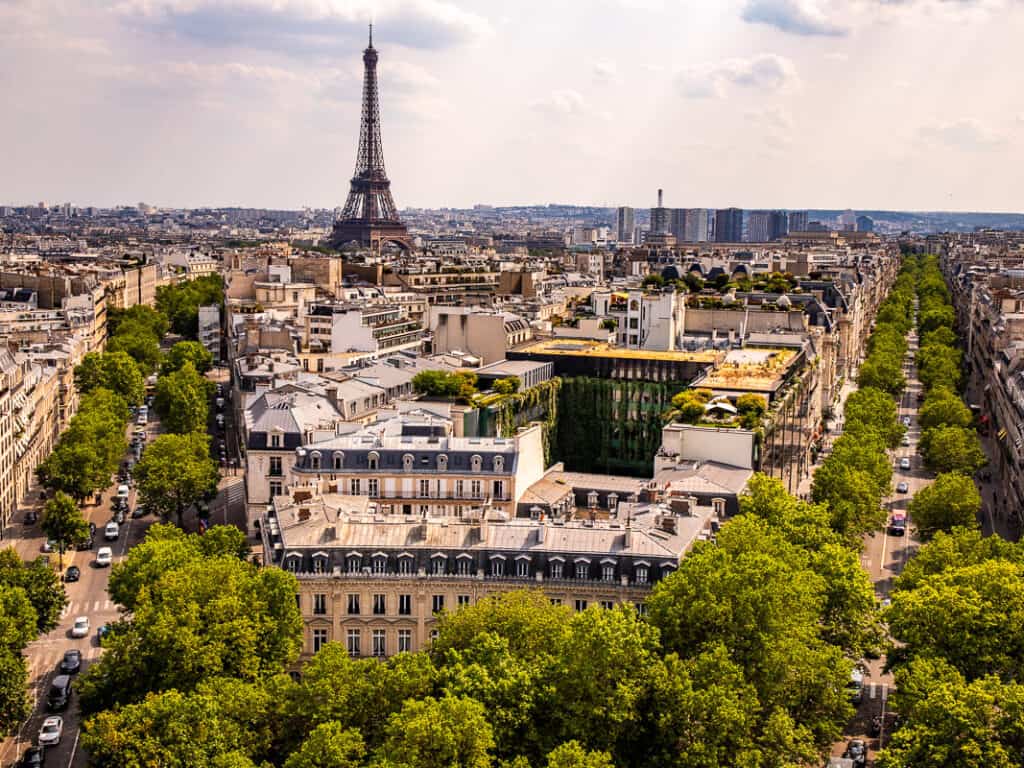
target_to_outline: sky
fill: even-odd
[[[660,187],[668,206],[1024,211],[1024,92],[1019,83],[1024,0],[255,0],[0,0],[0,203],[151,204],[160,206],[329,207],[343,205],[355,162],[367,22],[374,19],[381,101],[383,146],[394,199],[400,208],[551,203],[651,206]]]

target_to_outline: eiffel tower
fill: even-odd
[[[360,135],[355,171],[346,203],[340,217],[336,220],[329,242],[332,248],[339,248],[352,242],[378,251],[384,243],[393,243],[406,250],[411,250],[411,243],[406,225],[400,219],[390,191],[390,184],[385,171],[380,129],[379,99],[376,70],[379,52],[372,45],[372,23],[369,32],[369,46],[363,51],[364,73]]]

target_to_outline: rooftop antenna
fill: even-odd
[[[372,20],[369,24],[369,47],[373,48],[372,43],[372,35],[373,25]]]

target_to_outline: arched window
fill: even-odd
[[[339,470],[343,468],[344,464],[344,453],[340,452],[335,452],[333,455],[333,469]]]
[[[368,455],[368,466],[370,470],[377,470],[379,467],[379,462],[380,458],[378,452],[370,452]]]
[[[447,471],[448,459],[447,455],[443,454],[439,454],[437,457],[437,469],[440,471]]]
[[[477,455],[473,455],[471,458],[471,470],[474,472],[480,472],[482,464],[482,460],[481,456]]]
[[[404,454],[402,458],[403,466],[403,470],[407,472],[412,471],[414,464],[414,457],[410,454]]]
[[[493,468],[495,472],[504,472],[504,456],[495,456],[493,460]]]
[[[310,453],[310,468],[318,471],[321,467],[321,455],[319,451],[314,451]]]

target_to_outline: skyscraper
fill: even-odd
[[[708,209],[698,208],[691,209],[685,209],[684,222],[684,232],[683,239],[687,242],[703,242],[709,239],[708,231],[709,217]]]
[[[786,211],[776,210],[770,212],[769,217],[768,235],[770,240],[774,241],[785,237],[789,231],[789,221]]]
[[[808,215],[807,211],[790,211],[788,215],[789,222],[788,229],[789,232],[802,232],[807,231],[808,223]]]
[[[743,210],[736,208],[728,208],[726,209],[718,209],[715,214],[715,242],[737,243],[743,241]]]
[[[670,213],[669,209],[663,207],[663,189],[658,189],[657,206],[650,209],[650,232],[653,234],[670,234]]]
[[[616,222],[616,238],[619,243],[633,243],[633,234],[635,226],[634,208],[630,207],[620,207],[617,209]]]
[[[368,47],[363,51],[364,73],[361,125],[355,172],[350,184],[350,192],[340,217],[335,223],[330,240],[331,247],[339,248],[348,243],[354,242],[365,247],[378,248],[388,241],[409,250],[410,244],[406,226],[400,219],[390,191],[390,183],[385,171],[380,128],[379,99],[376,70],[379,52],[373,47],[371,23]]]
[[[856,217],[856,230],[859,232],[872,232],[874,227],[874,220],[870,217],[865,215],[861,215]]]
[[[749,215],[748,234],[747,238],[749,242],[761,243],[769,241],[769,229],[770,213],[767,211],[752,211]]]

